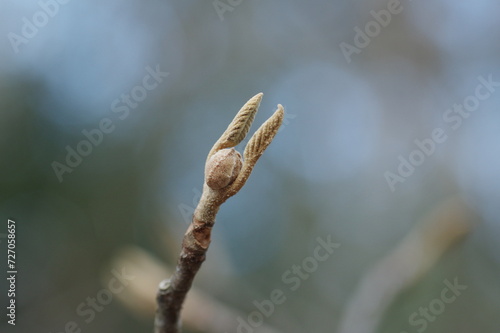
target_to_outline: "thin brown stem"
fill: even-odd
[[[182,247],[175,271],[171,278],[160,283],[157,298],[158,307],[155,320],[155,333],[181,333],[181,323],[180,316],[183,303],[197,273],[206,257],[207,252],[211,239],[211,232],[216,216],[221,204],[240,190],[247,180],[257,161],[276,135],[284,117],[284,111],[282,106],[278,104],[278,110],[255,132],[245,150],[245,161],[241,162],[239,155],[229,151],[219,152],[224,149],[234,147],[244,139],[250,128],[256,113],[262,97],[261,92],[248,101],[239,112],[226,130],[215,144],[208,155],[205,170],[205,180],[202,196],[194,213],[192,221],[183,238]],[[220,184],[227,184],[226,186],[219,188]],[[207,185],[207,174],[210,179]]]

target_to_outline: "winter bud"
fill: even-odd
[[[214,190],[218,190],[223,188],[232,184],[237,177],[242,167],[242,158],[240,153],[233,148],[228,149],[223,149],[214,154],[207,162],[205,168],[205,180],[207,185]]]

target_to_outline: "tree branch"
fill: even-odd
[[[473,217],[473,213],[459,197],[452,197],[438,205],[419,223],[415,226],[396,248],[374,265],[364,276],[348,302],[339,326],[338,333],[375,333],[386,311],[397,295],[414,284],[431,269],[442,255],[470,232],[476,224]]]
[[[282,123],[284,115],[283,107],[279,105],[276,111],[256,132],[250,140],[245,150],[245,160],[241,161],[241,155],[233,148],[241,142],[247,134],[253,121],[263,95],[259,93],[248,101],[237,114],[226,130],[214,145],[207,157],[205,168],[205,179],[202,196],[193,215],[192,222],[185,233],[180,254],[175,272],[170,279],[160,282],[157,298],[158,307],[155,320],[155,333],[179,333],[181,329],[180,313],[187,293],[191,287],[194,278],[205,258],[211,239],[211,231],[215,222],[215,218],[221,204],[240,190],[246,182],[259,158],[275,136]]]

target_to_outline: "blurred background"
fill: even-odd
[[[154,290],[175,264],[182,238],[202,190],[205,156],[245,101],[262,91],[265,95],[250,134],[271,115],[280,102],[287,113],[282,129],[259,162],[244,189],[221,207],[207,259],[194,282],[196,290],[185,312],[185,332],[434,332],[497,332],[500,325],[500,186],[500,43],[500,3],[493,0],[465,1],[316,1],[312,3],[293,1],[122,1],[4,0],[0,1],[0,155],[0,239],[2,276],[7,276],[7,219],[16,220],[16,326],[7,324],[7,280],[0,279],[2,309],[0,332],[153,332]],[[319,237],[340,245],[322,262],[314,258]],[[255,305],[270,299],[272,290],[280,290],[286,299],[264,310]],[[449,303],[442,297],[448,283],[467,287],[444,294],[457,296]]]

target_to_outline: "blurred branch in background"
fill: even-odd
[[[164,265],[151,255],[139,247],[135,246],[130,246],[120,249],[110,262],[109,267],[127,267],[127,272],[136,278],[120,293],[116,294],[117,299],[123,303],[133,315],[144,319],[153,320],[156,307],[155,298],[158,284],[164,277],[172,274],[171,268]],[[189,329],[202,332],[211,333],[232,332],[236,331],[237,318],[242,315],[197,288],[192,288],[186,299],[183,309],[183,324]],[[262,333],[278,333],[280,332],[264,324],[258,330]],[[103,285],[109,280],[110,276],[102,276]],[[112,270],[104,269],[105,273]]]
[[[399,293],[415,284],[421,277],[427,273],[444,253],[471,231],[474,226],[471,212],[460,198],[453,197],[438,204],[401,242],[397,247],[384,258],[373,266],[361,280],[356,290],[348,302],[340,324],[339,333],[375,333],[381,321],[386,310]]]

